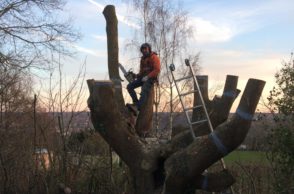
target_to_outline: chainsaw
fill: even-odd
[[[123,66],[122,64],[118,63],[119,67],[123,73],[124,75],[124,76],[128,82],[133,82],[135,80],[136,76],[135,72],[134,74],[131,68],[129,71],[126,71],[126,70]]]

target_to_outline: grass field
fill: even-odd
[[[244,164],[248,165],[253,164],[253,165],[260,164],[266,166],[270,165],[266,157],[266,153],[265,152],[255,151],[234,151],[225,157],[224,159],[227,164],[230,165],[236,162],[241,163],[239,164]]]
[[[267,194],[274,193],[273,188],[273,179],[271,167],[269,162],[267,159],[265,152],[253,151],[234,151],[224,158],[226,164],[231,173],[235,176],[236,182],[233,186],[236,193],[246,193],[251,194],[249,193]]]

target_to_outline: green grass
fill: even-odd
[[[246,165],[253,165],[260,164],[266,166],[270,165],[266,157],[266,153],[265,152],[253,151],[234,151],[225,157],[224,159],[227,164],[230,165],[236,162],[239,163]]]

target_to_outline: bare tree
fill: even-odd
[[[132,42],[134,43],[137,49],[138,43],[143,41],[151,43],[154,49],[158,54],[161,60],[161,72],[159,80],[159,84],[155,91],[155,111],[156,115],[155,122],[155,128],[159,129],[159,121],[158,112],[169,111],[169,129],[172,130],[173,117],[175,96],[173,92],[174,87],[168,66],[172,63],[179,63],[178,67],[183,65],[180,62],[183,55],[188,56],[187,49],[187,40],[192,34],[192,28],[188,25],[186,12],[182,10],[180,6],[163,0],[158,1],[150,0],[134,0],[130,1],[135,9],[138,10],[139,14],[142,19],[140,24],[141,28],[140,30],[136,32],[138,34],[138,40]],[[181,72],[184,74],[188,72]]]
[[[61,0],[52,0],[48,1],[36,0],[4,0],[0,2],[0,64],[7,69],[11,67],[17,67],[21,69],[26,69],[30,67],[45,68],[45,64],[51,61],[50,54],[52,52],[61,52],[64,54],[71,54],[70,50],[65,47],[66,43],[71,43],[77,40],[79,36],[73,28],[69,19],[66,19],[62,21],[59,20],[65,1]]]
[[[247,84],[236,112],[231,120],[227,121],[229,111],[233,103],[239,92],[237,88],[237,76],[228,76],[222,97],[213,99],[214,100],[204,99],[212,104],[208,108],[215,115],[211,117],[212,124],[215,128],[215,132],[211,133],[206,125],[199,125],[195,131],[198,137],[194,141],[189,131],[182,132],[175,136],[170,142],[160,145],[152,145],[142,142],[138,136],[132,132],[131,126],[127,122],[128,120],[123,113],[125,108],[120,96],[117,92],[115,83],[111,80],[101,81],[87,80],[90,93],[88,101],[88,105],[91,111],[91,117],[95,128],[112,148],[119,155],[129,168],[133,178],[134,186],[134,193],[146,194],[157,193],[169,194],[188,193],[193,193],[197,190],[216,191],[220,191],[230,186],[235,180],[227,170],[203,174],[206,169],[223,157],[238,147],[244,139],[250,127],[252,118],[265,83],[264,81],[255,79],[250,79]],[[114,6],[106,6],[104,13],[107,22],[107,26],[111,25],[113,30],[117,31],[117,23]],[[118,76],[118,67],[117,63],[109,63],[109,73],[114,76]],[[111,48],[118,49],[118,42],[112,42]],[[118,60],[118,54],[110,56],[114,60]],[[116,38],[108,35],[108,39],[115,40]],[[110,53],[118,53],[117,50]]]
[[[25,177],[27,175],[32,175],[33,171],[28,169],[32,169],[33,162],[28,161],[32,156],[32,146],[30,137],[33,135],[32,130],[31,113],[32,109],[31,102],[32,98],[27,94],[31,92],[31,88],[30,87],[31,83],[29,78],[25,79],[26,77],[17,71],[4,71],[0,76],[0,84],[1,88],[0,101],[0,150],[0,174],[1,180],[0,193],[11,193],[19,191],[21,187],[27,189],[29,182]]]
[[[70,19],[59,19],[62,14],[62,9],[66,2],[62,0],[52,0],[48,1],[38,0],[4,0],[0,2],[0,110],[1,117],[0,128],[0,132],[1,136],[0,140],[1,146],[0,150],[1,166],[1,193],[19,193],[30,192],[38,186],[34,179],[30,179],[35,172],[35,164],[32,159],[32,155],[35,151],[36,144],[41,145],[32,139],[33,137],[44,136],[48,134],[39,134],[34,136],[33,115],[33,101],[32,97],[33,75],[32,69],[48,69],[48,64],[52,62],[52,56],[59,54],[70,56],[73,50],[67,44],[72,43],[78,39],[79,35],[76,30],[72,27]],[[37,117],[41,120],[46,121],[45,117]],[[41,184],[43,187],[44,179],[40,179]],[[53,58],[56,66],[58,61]]]

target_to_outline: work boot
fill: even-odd
[[[131,112],[136,116],[138,116],[139,112],[139,111],[136,105],[127,103],[126,106],[130,112]]]

